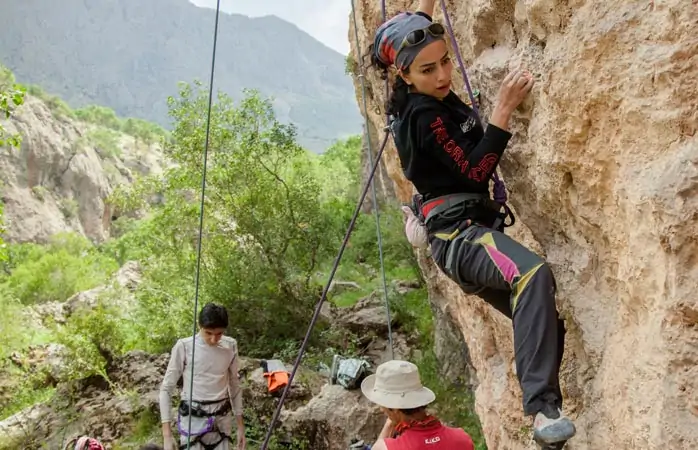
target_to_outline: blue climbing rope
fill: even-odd
[[[312,331],[318,319],[322,306],[326,299],[328,291],[344,252],[367,194],[369,187],[374,187],[374,210],[377,214],[377,203],[375,196],[375,188],[373,182],[375,174],[390,136],[389,127],[389,116],[384,129],[385,134],[375,160],[371,165],[372,167],[368,179],[358,202],[339,251],[320,299],[317,304],[312,318],[289,377],[271,421],[260,450],[266,450],[268,446],[275,427],[307,346]],[[382,254],[382,242],[380,238],[380,226],[377,215],[377,232],[379,239],[379,255],[381,259],[381,264],[388,320],[391,355],[393,351],[390,313]],[[366,118],[366,133],[369,134],[365,84],[362,72],[361,76],[364,111]],[[358,26],[356,21],[354,4],[352,0],[352,12],[354,19],[355,32],[357,43],[357,52],[359,51],[358,40]],[[366,136],[369,154],[369,158],[373,158],[370,141],[370,137]],[[383,0],[383,14],[385,17],[385,6]],[[386,79],[386,94],[388,91],[388,85]]]
[[[375,218],[380,265],[384,298],[386,310],[388,333],[388,342],[391,359],[394,359],[394,350],[392,334],[392,324],[390,306],[384,263],[382,239],[380,223],[380,217],[374,180],[370,180],[372,192],[372,199]],[[365,124],[365,137],[367,144],[367,149],[369,165],[373,167],[373,154],[369,129],[369,119],[367,101],[367,95],[365,83],[365,75],[363,65],[357,62],[361,60],[360,51],[360,44],[354,0],[351,0],[352,16],[357,57],[356,60],[360,72],[358,76],[361,86]]]
[[[204,148],[202,176],[200,206],[197,249],[195,281],[195,289],[193,315],[193,339],[191,355],[191,367],[189,389],[189,414],[187,440],[187,450],[191,449],[190,448],[192,419],[191,408],[191,396],[193,392],[194,374],[194,361],[196,344],[197,324],[197,316],[200,285],[200,273],[203,233],[203,227],[206,183],[207,165],[207,159],[209,146],[214,74],[220,11],[220,0],[218,0],[216,8],[211,65],[209,87],[208,108],[207,113],[205,143]]]
[[[326,299],[328,291],[355,225],[357,219],[368,192],[370,185],[380,161],[390,135],[389,131],[386,129],[385,135],[371,170],[369,177],[358,202],[339,251],[320,299],[316,305],[314,313],[301,346],[287,383],[284,389],[274,414],[263,443],[259,450],[266,450],[272,435],[274,427],[280,415],[281,410],[286,399],[305,351],[313,329],[319,317],[322,306]]]

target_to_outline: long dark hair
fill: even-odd
[[[409,91],[409,86],[400,75],[395,75],[392,81],[392,90],[385,106],[387,114],[395,116],[399,116],[406,105]],[[374,51],[374,45],[371,44],[366,55],[370,57],[370,63],[368,67],[373,67],[380,72],[380,78],[384,80],[389,77],[389,67],[377,58]],[[409,67],[401,72],[406,74],[409,73]]]

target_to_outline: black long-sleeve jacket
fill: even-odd
[[[407,179],[413,183],[419,193],[427,200],[443,195],[455,193],[487,193],[490,179],[511,137],[512,134],[489,123],[485,131],[479,124],[473,111],[451,91],[447,97],[442,100],[423,94],[409,93],[407,104],[397,119],[394,128],[394,135],[403,171]]]

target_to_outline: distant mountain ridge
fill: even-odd
[[[207,83],[209,79],[215,11],[198,7],[185,0],[42,0],[6,1],[0,15],[0,61],[13,71],[20,82],[40,85],[47,91],[60,96],[75,108],[97,103],[112,108],[120,115],[148,119],[169,128],[170,120],[167,114],[167,96],[176,94],[178,82],[199,79]],[[243,87],[257,89],[265,96],[273,96],[278,119],[297,125],[300,143],[312,151],[321,152],[336,139],[361,132],[361,119],[351,78],[345,74],[345,58],[292,24],[274,16],[255,18],[234,14],[222,14],[220,18],[214,89],[224,91],[238,100]]]

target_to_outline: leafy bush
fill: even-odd
[[[4,285],[0,284],[0,297],[3,301],[0,301],[0,362],[5,360],[11,354],[14,349],[21,348],[26,345],[28,336],[24,329],[25,325],[22,320],[18,320],[22,315],[21,303],[18,300]]]
[[[105,291],[104,295],[97,299],[97,303],[94,307],[86,308],[81,308],[71,314],[66,323],[62,326],[52,325],[54,335],[57,343],[64,345],[67,350],[66,356],[68,379],[82,379],[94,375],[100,375],[107,380],[106,369],[113,358],[122,354],[126,348],[131,328],[122,309],[117,305],[116,300],[119,290]]]
[[[119,268],[115,260],[98,252],[88,240],[75,234],[58,234],[53,237],[48,245],[28,244],[10,245],[7,269],[9,273],[1,285],[23,304],[27,305],[52,301],[63,301],[78,292],[92,288],[104,282]]]
[[[0,65],[0,119],[4,120],[9,119],[16,109],[24,103],[26,88],[16,83],[15,82],[14,74],[6,68]],[[0,123],[0,148],[8,145],[11,147],[19,147],[21,142],[21,136],[17,134],[8,134],[5,129],[2,123]]]
[[[119,145],[119,134],[112,130],[105,128],[93,128],[88,134],[88,140],[95,148],[99,155],[105,158],[117,157],[121,156],[121,148]]]

